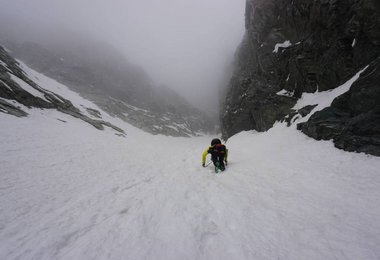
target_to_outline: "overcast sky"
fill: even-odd
[[[24,24],[37,30],[48,30],[53,28],[63,27],[84,33],[89,33],[110,43],[123,52],[130,61],[142,67],[157,84],[163,84],[175,89],[193,103],[205,109],[216,109],[217,91],[220,86],[220,80],[237,47],[241,40],[244,32],[244,16],[245,0],[102,0],[0,0],[1,8],[0,13],[11,15],[13,22]]]

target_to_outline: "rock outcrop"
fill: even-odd
[[[32,80],[28,76],[20,67],[20,65],[4,48],[0,46],[0,112],[9,114],[20,117],[26,116],[29,114],[20,106],[24,106],[27,108],[55,109],[61,112],[80,119],[92,125],[98,129],[103,130],[105,125],[121,133],[124,134],[124,131],[108,122],[102,120],[90,118],[84,114],[68,100],[61,96],[45,89],[41,87]]]
[[[373,107],[362,110],[353,109],[352,101],[358,104],[372,104],[380,101],[376,95],[359,94],[358,86],[375,84],[367,91],[376,92],[379,87],[376,81],[377,62],[380,52],[380,2],[376,0],[323,0],[309,1],[295,0],[291,1],[281,0],[247,0],[246,9],[246,33],[236,56],[235,72],[230,82],[230,88],[221,110],[221,124],[223,136],[227,138],[240,131],[254,129],[260,131],[265,131],[272,127],[274,123],[294,113],[291,109],[304,92],[310,93],[332,89],[341,85],[366,66],[372,62],[370,76],[367,71],[352,88],[350,92],[334,102],[334,106],[347,114],[356,111],[349,115],[350,120],[343,116],[334,118],[338,121],[340,126],[349,124],[361,114],[376,123],[377,110]],[[348,136],[353,130],[348,131],[344,139],[337,138],[338,131],[333,135],[320,136],[315,133],[319,123],[329,117],[326,111],[316,114],[309,123],[299,127],[304,132],[318,139],[334,139],[337,146],[346,150],[365,151],[376,155],[373,149],[349,145]],[[378,148],[377,141],[371,137],[367,140],[369,132],[356,131],[355,136],[363,135],[368,148],[373,141]],[[289,95],[278,95],[279,91],[284,91]],[[380,127],[379,123],[370,126]]]
[[[308,122],[296,125],[304,133],[318,140],[324,139],[325,140],[333,139],[336,147],[349,151],[358,151],[380,156],[380,62],[380,58],[378,58],[364,71],[359,79],[354,83],[349,91],[335,99],[330,107],[328,107],[312,115]]]

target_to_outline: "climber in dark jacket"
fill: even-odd
[[[211,154],[211,159],[216,169],[220,169],[222,171],[226,170],[225,169],[225,164],[227,164],[228,152],[228,150],[225,145],[221,143],[220,139],[216,138],[211,141],[211,146],[210,146],[203,152],[202,157],[202,166],[205,167],[205,163],[207,155],[207,154]]]

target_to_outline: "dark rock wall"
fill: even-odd
[[[308,122],[296,125],[304,133],[318,140],[324,139],[325,140],[333,139],[336,147],[349,151],[358,151],[380,156],[380,58],[378,58],[362,73],[360,78],[354,83],[349,91],[335,99],[330,107],[328,107],[312,115]]]
[[[221,109],[221,121],[223,137],[227,138],[240,131],[254,129],[260,131],[265,131],[272,127],[275,121],[280,120],[286,115],[290,113],[290,109],[304,92],[322,91],[335,88],[349,79],[361,69],[379,57],[380,49],[380,0],[317,0],[313,1],[293,0],[247,0],[245,17],[246,21],[246,34],[236,54],[235,69],[224,104]],[[291,94],[286,97],[275,94],[283,88]],[[290,41],[284,47],[280,47],[275,51],[276,44],[284,43]]]

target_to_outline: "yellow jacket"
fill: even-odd
[[[211,152],[208,151],[212,150],[212,148],[214,147],[210,146],[203,152],[202,157],[202,165],[204,165],[206,161],[207,154]],[[225,154],[224,161],[227,162],[228,154],[228,149],[226,148]]]

